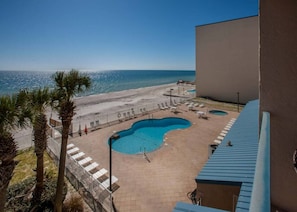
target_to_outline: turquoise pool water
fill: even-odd
[[[192,90],[187,90],[187,92],[191,93],[195,93],[196,91],[196,89],[190,89]]]
[[[172,117],[160,119],[148,119],[136,122],[129,129],[121,131],[117,133],[121,138],[112,141],[112,149],[118,152],[129,154],[141,154],[144,152],[148,153],[153,151],[161,147],[163,143],[163,139],[165,134],[169,131],[179,129],[183,129],[187,128],[191,126],[191,122],[185,119]]]
[[[209,113],[216,115],[223,116],[229,114],[227,112],[219,110],[210,110]]]

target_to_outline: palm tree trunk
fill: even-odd
[[[0,166],[1,179],[0,186],[0,212],[4,212],[5,205],[6,199],[6,195],[8,186],[13,174],[13,171],[17,163],[18,162],[12,161],[2,161],[2,163]]]
[[[65,172],[66,155],[67,145],[68,140],[69,128],[71,121],[65,120],[67,121],[62,121],[62,126],[63,124],[62,131],[62,139],[60,156],[59,165],[59,170],[57,184],[56,190],[55,205],[55,211],[58,212],[62,212],[63,194],[64,180]]]
[[[33,202],[35,203],[39,203],[41,199],[42,191],[43,193],[44,181],[44,160],[43,153],[41,154],[37,154],[37,160],[36,177],[36,186],[33,195]]]
[[[4,212],[4,208],[6,200],[6,197],[7,187],[4,187],[0,189],[0,212]]]
[[[39,203],[40,201],[43,190],[44,180],[44,152],[46,148],[47,141],[46,134],[46,128],[47,124],[46,115],[41,113],[36,119],[34,125],[35,153],[37,157],[36,170],[36,185],[35,189],[33,193],[33,203]]]
[[[13,171],[18,162],[14,161],[14,159],[16,156],[17,151],[17,147],[11,134],[12,133],[2,132],[0,130],[0,162],[1,160],[0,167],[0,212],[4,212],[4,208],[5,206],[7,189],[10,181],[13,175]]]

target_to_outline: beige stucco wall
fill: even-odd
[[[292,156],[294,151],[297,147],[297,57],[297,0],[261,0],[260,3],[260,111],[267,111],[271,113],[271,199],[273,205],[287,211],[297,211],[297,174],[293,168]]]
[[[258,16],[251,17],[201,26],[196,26],[196,96],[208,96],[218,100],[234,102],[237,102],[237,92],[239,92],[239,97],[241,104],[258,98],[258,75]]]
[[[232,185],[215,184],[207,183],[199,183],[198,181],[197,185],[197,189],[202,193],[202,198],[201,205],[213,208],[216,208],[231,211],[236,207],[237,199],[236,197],[238,197],[240,190],[240,186]],[[235,200],[234,205],[233,204],[233,200],[234,202]]]

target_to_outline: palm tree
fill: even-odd
[[[31,118],[31,113],[24,100],[24,96],[21,94],[10,96],[1,96],[0,99],[0,212],[4,211],[7,190],[8,186],[13,174],[13,171],[18,162],[14,160],[17,153],[17,146],[11,132],[15,127],[23,128],[29,125],[29,118]]]
[[[61,72],[56,72],[53,77],[55,83],[55,87],[53,99],[57,103],[52,106],[56,109],[62,122],[62,138],[61,147],[58,176],[56,192],[55,203],[55,211],[62,212],[63,193],[64,179],[64,174],[66,158],[66,153],[69,130],[73,117],[75,113],[75,105],[73,99],[75,95],[84,91],[91,87],[91,82],[90,77],[84,74],[79,73],[79,71],[72,69],[69,73]]]
[[[47,128],[47,118],[45,114],[46,108],[51,102],[51,94],[48,88],[42,88],[44,89],[39,88],[34,90],[30,92],[22,91],[27,94],[29,103],[30,103],[31,107],[30,107],[33,113],[33,127],[34,137],[35,153],[37,158],[36,167],[36,184],[35,189],[33,193],[33,203],[39,203],[40,201],[43,190],[44,172],[44,151],[46,150],[47,142],[47,136],[46,132]]]

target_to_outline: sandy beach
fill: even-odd
[[[136,107],[140,105],[144,105],[169,100],[164,94],[169,94],[170,89],[173,89],[171,95],[178,95],[182,97],[187,98],[186,91],[194,88],[194,86],[185,84],[186,85],[179,86],[174,83],[168,84],[156,86],[141,88],[101,94],[81,97],[75,99],[75,103],[77,107],[75,119],[76,118],[100,112],[101,113],[106,113],[111,111],[115,112],[123,110],[123,108],[132,107]]]

